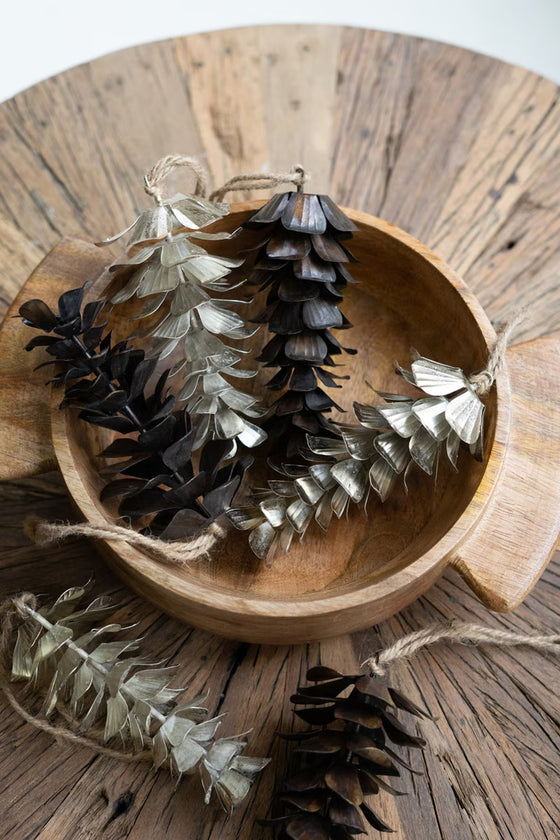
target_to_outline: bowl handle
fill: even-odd
[[[66,238],[55,246],[32,273],[10,308],[0,328],[0,380],[2,384],[0,404],[0,480],[8,480],[35,475],[56,468],[57,464],[51,440],[49,390],[44,383],[48,375],[43,371],[35,373],[34,369],[42,360],[40,351],[26,352],[24,347],[37,332],[23,325],[18,315],[19,308],[27,299],[40,298],[54,307],[61,293],[88,280],[95,280],[101,275],[107,263],[107,255],[95,246],[75,238]]]
[[[549,337],[522,343],[507,349],[507,363],[511,386],[511,424],[504,465],[498,483],[476,527],[459,546],[451,562],[487,607],[502,612],[512,610],[522,601],[539,578],[554,550],[560,528],[560,338]]]

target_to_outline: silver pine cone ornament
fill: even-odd
[[[333,517],[340,518],[346,513],[351,503],[366,505],[372,489],[383,503],[401,480],[406,488],[410,469],[417,467],[435,479],[440,458],[445,456],[456,470],[461,443],[468,445],[472,456],[482,458],[484,405],[477,393],[477,388],[460,369],[418,356],[409,371],[397,366],[398,373],[422,392],[419,397],[379,392],[385,403],[373,405],[353,403],[358,425],[331,426],[332,436],[307,435],[307,457],[315,462],[306,465],[284,463],[279,469],[280,478],[268,480],[268,487],[253,492],[253,505],[229,509],[228,516],[237,528],[250,531],[249,542],[254,553],[262,559],[270,559],[277,547],[287,552],[295,536],[302,538],[313,521],[326,533]]]
[[[47,686],[41,712],[44,717],[52,718],[59,710],[70,731],[83,736],[101,728],[100,744],[113,744],[118,737],[118,746],[136,754],[146,751],[155,768],[166,765],[176,778],[199,772],[208,805],[213,791],[228,814],[245,798],[255,778],[269,764],[269,759],[242,755],[247,743],[242,736],[216,737],[225,715],[208,718],[204,694],[181,704],[176,699],[185,690],[170,687],[176,668],[148,664],[139,654],[140,642],[135,639],[119,638],[120,631],[125,629],[119,623],[99,624],[115,612],[115,608],[104,595],[84,606],[83,602],[91,585],[67,589],[52,606],[37,608],[25,605],[26,618],[19,626],[13,651],[11,681],[24,681],[31,687]],[[95,749],[96,741],[91,739],[90,744]]]
[[[243,259],[208,254],[199,242],[229,239],[231,234],[224,232],[209,232],[201,229],[226,216],[230,209],[227,204],[210,202],[197,196],[178,195],[166,201],[160,200],[156,207],[143,213],[132,226],[126,254],[110,268],[122,285],[110,300],[117,307],[135,297],[144,304],[136,320],[150,319],[140,334],[149,340],[148,354],[163,359],[173,357],[172,375],[180,379],[181,385],[177,390],[177,400],[184,403],[191,416],[195,430],[194,450],[198,449],[207,439],[237,440],[247,447],[254,447],[266,440],[266,433],[248,418],[259,418],[262,413],[255,398],[232,385],[227,378],[241,379],[253,377],[257,372],[237,368],[247,350],[233,349],[225,340],[241,341],[250,337],[256,332],[255,327],[247,327],[243,318],[234,310],[247,302],[216,297],[240,284],[229,277],[231,270],[242,265]],[[112,242],[128,232],[124,231],[105,242]]]

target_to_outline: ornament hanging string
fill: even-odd
[[[470,376],[469,381],[475,388],[479,396],[484,396],[489,392],[494,383],[497,374],[504,362],[507,348],[513,335],[520,324],[525,321],[527,314],[527,307],[521,307],[514,311],[508,320],[496,330],[497,339],[489,355],[485,368],[481,371]]]
[[[193,560],[198,560],[205,556],[209,556],[210,549],[225,536],[225,530],[215,522],[210,524],[204,532],[188,541],[166,542],[162,539],[147,536],[128,528],[109,523],[99,526],[86,523],[71,524],[67,523],[51,523],[36,517],[28,517],[24,522],[24,530],[27,536],[38,545],[46,545],[73,537],[87,537],[125,542],[150,553],[158,560],[167,564],[182,566]]]
[[[522,634],[472,623],[452,622],[450,624],[439,626],[435,624],[412,633],[396,641],[390,647],[368,657],[362,664],[361,668],[367,668],[372,676],[384,676],[387,672],[388,666],[400,660],[409,658],[423,648],[442,642],[478,646],[476,645],[490,644],[498,647],[525,646],[538,650],[560,654],[560,634]]]
[[[160,192],[160,188],[163,182],[174,169],[180,167],[186,167],[194,173],[196,180],[194,195],[202,198],[206,198],[209,185],[209,174],[206,168],[196,158],[178,154],[172,154],[159,159],[144,177],[144,188],[146,193],[155,199],[158,204],[162,203],[162,196]]]
[[[234,176],[219,188],[214,191],[210,194],[210,201],[221,202],[228,192],[236,190],[261,190],[272,189],[277,186],[284,184],[293,184],[297,187],[298,191],[302,191],[303,185],[309,180],[310,176],[301,165],[295,165],[289,173],[251,173]]]

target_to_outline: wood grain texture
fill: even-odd
[[[206,154],[217,183],[241,161],[250,169],[300,162],[321,178],[316,185],[347,205],[382,216],[426,242],[459,271],[495,319],[517,303],[531,303],[531,317],[520,336],[531,338],[559,332],[558,279],[560,268],[560,148],[558,87],[530,73],[447,45],[385,33],[333,27],[260,27],[178,39],[117,53],[45,81],[0,107],[0,295],[4,310],[37,262],[63,235],[77,233],[95,240],[123,228],[144,203],[140,174],[164,153]],[[165,617],[117,583],[92,546],[76,543],[41,552],[27,543],[18,524],[30,510],[51,519],[70,519],[71,506],[56,475],[4,484],[0,489],[1,590],[7,594],[24,588],[53,594],[95,571],[97,591],[113,591],[123,620],[138,621],[156,658],[170,656],[181,665],[176,681],[210,688],[210,706],[230,711],[223,734],[253,727],[252,750],[275,758],[245,807],[229,822],[216,808],[202,810],[198,778],[183,782],[175,794],[169,778],[61,747],[21,722],[3,706],[0,711],[0,834],[11,840],[75,838],[196,840],[210,838],[265,840],[271,834],[253,823],[265,811],[276,776],[282,778],[286,755],[273,730],[293,724],[287,700],[305,668],[319,660],[352,671],[372,650],[430,622],[456,618],[525,631],[558,628],[560,575],[557,555],[530,596],[511,616],[492,616],[451,570],[411,607],[367,632],[295,648],[246,646],[196,631]],[[411,761],[426,774],[401,781],[412,795],[394,800],[382,796],[380,809],[402,840],[550,840],[559,824],[558,662],[531,651],[460,648],[436,648],[394,668],[393,679],[412,697],[427,705],[438,720],[423,727],[431,746]],[[235,140],[228,153],[221,144],[224,123]],[[214,98],[227,107],[227,120],[218,109],[209,120]],[[130,792],[128,808],[118,811],[119,796]],[[225,61],[229,71],[214,88]]]

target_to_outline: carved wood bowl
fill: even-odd
[[[408,496],[401,487],[383,504],[371,496],[366,513],[355,507],[347,518],[332,523],[327,539],[315,526],[285,554],[278,552],[269,568],[250,553],[246,534],[228,525],[227,535],[207,557],[182,568],[166,566],[125,543],[99,540],[101,550],[118,575],[140,594],[183,621],[238,640],[265,643],[299,643],[361,629],[394,614],[429,588],[448,565],[455,566],[489,608],[506,611],[515,607],[538,579],[553,549],[559,528],[560,490],[555,474],[560,447],[560,384],[554,372],[560,341],[547,338],[509,348],[506,362],[485,402],[485,449],[482,464],[463,451],[457,473],[443,463],[436,482],[418,470],[412,475]],[[408,367],[411,347],[430,358],[462,368],[468,374],[483,368],[496,335],[482,308],[459,277],[441,259],[404,232],[370,215],[348,210],[360,229],[350,244],[357,261],[351,268],[358,285],[349,287],[342,309],[355,327],[343,338],[360,352],[342,359],[351,379],[336,396],[347,411],[340,419],[352,421],[352,401],[376,402],[367,380],[378,390],[403,391],[404,381],[394,373],[394,359]],[[100,504],[99,450],[107,443],[106,432],[77,420],[73,413],[59,411],[57,393],[50,404],[40,373],[30,373],[39,360],[22,351],[31,331],[8,317],[0,335],[4,398],[0,411],[0,447],[2,478],[33,474],[57,464],[83,517],[96,525],[116,520],[115,511]],[[93,279],[92,297],[108,283],[107,252],[77,240],[65,240],[47,256],[25,285],[9,314],[15,314],[23,301],[37,296],[54,305],[61,291]],[[237,204],[220,226],[232,230],[263,202]],[[22,394],[22,381],[31,383]]]

